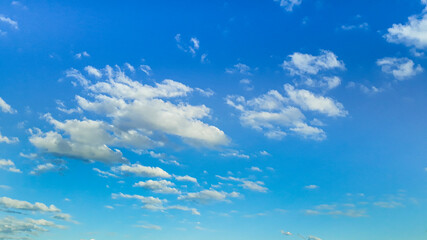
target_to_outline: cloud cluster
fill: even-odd
[[[264,187],[264,182],[260,181],[256,181],[256,182],[241,178],[232,177],[232,176],[225,177],[217,175],[216,176],[216,177],[222,180],[239,182],[240,183],[239,186],[245,189],[257,192],[261,192],[264,193],[268,191],[268,188]]]
[[[294,7],[297,6],[301,5],[302,4],[302,0],[273,0],[276,2],[280,2],[280,6],[284,8],[286,11],[291,12],[292,12]]]
[[[19,139],[16,137],[8,138],[10,137],[4,136],[2,135],[0,131],[0,143],[5,143],[10,144],[19,142]]]
[[[16,168],[15,163],[13,161],[4,159],[0,159],[0,169],[1,169],[11,172],[17,173],[21,173],[22,171],[20,169]]]
[[[0,108],[2,112],[6,113],[10,113],[12,114],[18,112],[15,110],[7,103],[0,97]]]
[[[111,119],[111,123],[103,120],[73,119],[62,121],[56,120],[49,114],[45,114],[45,119],[54,126],[55,131],[43,132],[37,129],[33,131],[30,141],[33,145],[45,152],[56,156],[108,163],[114,163],[127,162],[118,148],[126,148],[139,151],[166,145],[168,135],[181,138],[185,143],[192,145],[211,147],[228,144],[229,140],[222,130],[201,121],[202,119],[210,117],[210,109],[204,105],[194,106],[179,100],[178,98],[187,96],[194,89],[181,83],[167,79],[153,86],[140,83],[131,79],[118,67],[114,69],[108,66],[101,70],[89,66],[85,69],[93,79],[89,79],[79,71],[75,69],[68,70],[66,75],[74,80],[74,84],[82,87],[91,99],[80,96],[76,96],[78,107],[83,110],[97,114],[101,118]],[[173,103],[174,98],[179,103]]]
[[[41,233],[49,231],[47,228],[65,228],[61,225],[57,225],[50,221],[43,219],[33,219],[29,218],[22,220],[17,219],[13,217],[6,217],[0,220],[0,239],[34,239],[27,237],[28,235],[35,236]]]
[[[415,63],[411,60],[407,58],[394,58],[386,57],[388,58],[384,58],[377,60],[377,65],[381,67],[382,71],[385,73],[393,75],[397,80],[405,80],[418,74],[419,73],[423,72],[423,68],[419,65],[415,65]]]
[[[225,201],[225,202],[229,201],[228,197],[235,198],[240,196],[240,194],[236,192],[227,193],[222,191],[221,192],[214,190],[203,190],[199,192],[194,192],[185,194],[178,197],[179,200],[186,200],[195,202],[201,204],[205,204],[218,201]]]
[[[147,181],[141,181],[137,183],[134,184],[133,187],[140,187],[151,190],[152,191],[156,193],[171,194],[179,194],[181,193],[178,189],[174,188],[175,184],[169,181],[165,180],[153,181],[155,180],[149,180]]]

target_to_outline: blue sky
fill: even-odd
[[[427,4],[425,0],[401,1],[268,0],[264,1],[127,1],[71,1],[1,1],[0,9],[0,239],[87,240],[138,239],[144,240],[249,239],[357,240],[362,239],[393,240],[426,238],[427,193],[425,188],[427,181],[427,96],[426,92]]]

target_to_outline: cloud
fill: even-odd
[[[147,197],[139,195],[132,195],[120,193],[117,194],[113,193],[112,196],[113,199],[117,199],[121,198],[128,199],[134,199],[138,200],[144,204],[143,208],[156,211],[157,210],[164,210],[163,203],[167,201],[166,200],[162,200],[158,198],[152,197]]]
[[[388,28],[388,33],[384,35],[384,36],[388,42],[393,43],[399,44],[403,44],[409,47],[414,47],[420,49],[425,49],[427,46],[427,12],[424,10],[420,15],[416,15],[410,16],[405,24],[393,24],[392,27]]]
[[[252,171],[257,172],[262,172],[262,170],[258,167],[253,166],[249,169]]]
[[[15,163],[13,161],[4,159],[0,159],[0,169],[1,169],[11,172],[18,173],[22,173],[22,171],[16,168]]]
[[[64,228],[63,226],[57,225],[53,222],[42,219],[35,220],[35,219],[28,218],[24,220],[19,220],[10,216],[0,219],[0,239],[34,239],[32,238],[28,238],[28,235],[36,236],[41,233],[49,231],[45,227]]]
[[[266,156],[270,156],[272,155],[268,152],[264,150],[263,150],[259,152],[261,154],[259,155]]]
[[[6,197],[0,197],[0,206],[10,209],[23,210],[41,212],[59,212],[62,211],[55,206],[53,205],[48,206],[42,203],[37,202],[33,204],[30,203],[26,201],[17,200]]]
[[[316,95],[311,92],[307,90],[302,89],[298,90],[289,84],[285,84],[284,88],[288,95],[291,101],[303,109],[306,110],[316,111],[331,117],[345,117],[348,113],[344,108],[341,103],[337,102],[330,98]]]
[[[223,176],[216,175],[216,177],[222,180],[233,181],[241,183],[239,186],[245,189],[253,191],[260,192],[264,193],[268,191],[268,188],[267,188],[263,186],[265,184],[261,181],[254,182],[246,179],[238,178],[230,176],[226,177],[221,177]]]
[[[12,114],[18,112],[15,110],[0,97],[0,108],[2,111],[2,112],[6,113],[10,113]]]
[[[240,158],[249,159],[250,157],[248,155],[240,153],[239,151],[235,150],[231,150],[231,151],[219,154],[224,157],[231,157]]]
[[[192,213],[192,215],[201,215],[199,211],[195,208],[191,208],[184,206],[178,205],[174,205],[172,206],[168,206],[167,209],[173,209],[177,210],[188,211]]]
[[[102,76],[102,75],[101,71],[91,66],[86,66],[84,69],[88,74],[94,76],[98,78],[101,78]]]
[[[113,172],[119,173],[122,174],[133,174],[137,176],[144,177],[151,177],[168,178],[172,178],[170,177],[172,176],[162,169],[158,167],[151,167],[143,166],[137,163],[129,165],[123,165],[115,167],[112,168]]]
[[[118,178],[118,176],[114,174],[109,172],[103,171],[97,168],[93,168],[94,171],[97,172],[100,177],[108,178],[109,177]]]
[[[287,236],[289,236],[294,235],[290,232],[287,232],[283,230],[281,230],[281,234]]]
[[[181,193],[178,189],[171,187],[175,185],[175,184],[169,181],[165,180],[156,181],[152,180],[147,180],[149,181],[141,181],[137,183],[134,184],[133,187],[140,187],[151,190],[152,191],[156,193],[173,194],[179,194]]]
[[[396,79],[400,80],[404,80],[414,76],[418,74],[419,73],[423,72],[423,68],[419,65],[415,65],[413,61],[407,58],[392,58],[388,57],[386,58],[378,59],[377,61],[377,65],[380,66],[383,72],[389,74],[393,75]]]
[[[41,164],[36,166],[30,173],[32,175],[37,175],[45,173],[56,169],[57,167],[51,163],[47,163],[45,164]]]
[[[140,70],[142,71],[148,76],[152,75],[152,70],[150,66],[148,65],[140,65]]]
[[[13,28],[17,30],[18,28],[19,30],[18,24],[19,23],[15,21],[10,18],[6,17],[5,16],[0,14],[0,22],[6,23],[7,24]]]
[[[354,217],[352,218],[366,217],[366,210],[362,209],[354,209],[355,206],[352,204],[343,204],[339,205],[335,204],[323,204],[321,205],[315,206],[315,210],[311,209],[304,211],[308,215],[324,215],[339,216]]]
[[[318,189],[320,187],[316,185],[308,185],[303,188],[310,190]]]
[[[297,106],[307,110],[315,111],[326,114],[330,116],[345,116],[347,113],[341,104],[329,98],[316,95],[307,90],[298,90],[287,83],[284,88],[288,96],[284,96],[274,89],[265,94],[247,101],[243,96],[230,95],[226,97],[226,103],[241,112],[240,121],[243,126],[250,127],[258,131],[262,131],[266,137],[279,140],[287,135],[286,129],[290,132],[294,133],[305,138],[317,140],[323,140],[327,137],[322,129],[310,126],[305,122],[305,116]]]
[[[314,75],[320,72],[328,70],[334,70],[336,69],[341,70],[345,69],[344,63],[340,60],[338,58],[333,52],[325,50],[321,50],[321,54],[317,56],[313,56],[313,55],[296,52],[288,56],[290,59],[286,61],[286,60],[282,63],[282,68],[289,71],[291,75]]]
[[[191,53],[193,56],[194,57],[199,49],[200,47],[200,41],[199,39],[195,37],[191,37],[188,44],[187,43],[183,43],[181,38],[181,34],[176,34],[175,36],[175,40],[179,49],[185,52]]]
[[[10,144],[19,142],[19,139],[16,137],[9,138],[5,136],[2,136],[1,131],[0,134],[0,143],[5,143]]]
[[[92,101],[80,96],[76,96],[77,101],[80,108],[107,117],[112,120],[117,131],[132,131],[148,139],[146,148],[156,144],[164,144],[161,142],[150,141],[150,137],[164,139],[165,135],[171,135],[180,137],[187,143],[192,145],[207,146],[211,147],[215,146],[228,144],[229,140],[222,130],[202,122],[202,118],[210,118],[210,109],[203,105],[195,106],[182,102],[175,104],[168,100],[187,96],[193,89],[181,83],[167,79],[152,86],[142,84],[129,78],[120,69],[114,70],[108,66],[104,70],[106,73],[106,79],[98,81],[93,84],[78,72],[73,71],[69,76],[77,80],[90,94],[95,99]]]
[[[219,192],[215,190],[203,190],[199,192],[187,193],[186,195],[182,195],[177,198],[180,200],[187,200],[202,204],[205,204],[217,201],[229,201],[227,197],[237,197],[240,195],[236,192],[229,193],[223,192]]]
[[[174,178],[178,181],[185,181],[192,182],[196,184],[198,183],[197,179],[193,177],[187,175],[183,176],[178,176],[174,175]]]
[[[284,8],[286,11],[291,12],[292,12],[294,7],[297,6],[301,5],[302,4],[302,0],[273,0],[276,2],[280,2],[280,6]]]
[[[147,229],[156,230],[162,230],[162,228],[160,226],[156,225],[137,225],[136,227]]]
[[[73,56],[77,59],[82,59],[84,57],[90,57],[90,54],[88,52],[84,51],[83,52],[77,53]]]
[[[374,202],[373,204],[378,207],[385,208],[393,208],[402,207],[403,205],[404,204],[394,201],[391,201],[387,202]]]
[[[360,29],[363,30],[368,30],[369,28],[369,24],[365,22],[364,23],[353,25],[342,25],[340,28],[345,31],[356,30]]]
[[[238,73],[246,75],[251,75],[251,69],[248,65],[241,63],[237,63],[231,68],[227,68],[225,72],[231,74]]]

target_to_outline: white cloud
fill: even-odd
[[[281,230],[281,234],[287,236],[291,236],[292,234],[292,233],[284,231],[285,230]]]
[[[15,21],[10,18],[6,17],[2,15],[0,15],[0,22],[1,22],[5,23],[9,25],[13,28],[17,30],[19,28],[18,26],[18,22]]]
[[[168,206],[167,209],[173,209],[177,210],[188,211],[192,213],[192,215],[201,215],[199,211],[195,208],[191,208],[184,206],[178,205],[174,205],[172,206]]]
[[[0,206],[5,207],[3,208],[22,210],[32,211],[43,212],[59,212],[62,211],[55,206],[53,205],[48,206],[42,203],[37,202],[33,204],[30,203],[26,201],[17,200],[6,197],[0,197]]]
[[[133,73],[134,71],[135,73],[135,67],[133,66],[129,63],[125,63],[125,65],[129,70],[129,71]]]
[[[162,169],[158,167],[151,167],[143,166],[137,163],[129,165],[123,165],[115,167],[112,168],[113,171],[118,173],[125,174],[133,174],[137,176],[144,177],[151,177],[168,178],[172,178],[170,177],[172,176]]]
[[[262,170],[258,167],[253,166],[249,169],[252,171],[257,172],[262,172]]]
[[[224,157],[233,157],[240,158],[249,159],[250,157],[248,155],[241,153],[240,152],[235,150],[231,150],[231,151],[219,154]]]
[[[321,50],[321,54],[317,56],[313,56],[313,55],[296,52],[288,56],[290,59],[287,61],[285,60],[282,65],[283,69],[288,70],[291,75],[313,75],[317,74],[322,71],[338,69],[342,70],[346,68],[344,64],[341,60],[338,60],[338,58],[333,52],[325,50]]]
[[[251,69],[248,65],[241,63],[236,63],[232,68],[228,68],[226,69],[226,73],[232,74],[237,73],[248,75],[251,75]]]
[[[264,150],[260,151],[260,154],[264,156],[270,156],[272,155],[268,152]]]
[[[189,193],[185,194],[187,195],[182,195],[177,198],[180,200],[186,200],[193,201],[199,203],[204,204],[216,201],[230,201],[226,198],[229,197],[237,197],[240,195],[239,194],[235,192],[229,193],[223,192],[219,192],[215,190],[203,190],[199,192]]]
[[[0,143],[5,143],[10,144],[19,142],[19,139],[16,137],[9,138],[5,136],[2,135],[0,131]]]
[[[84,51],[83,52],[77,53],[73,56],[77,59],[81,59],[83,57],[90,57],[90,54],[88,52]]]
[[[117,199],[121,198],[128,199],[134,199],[138,200],[144,204],[143,208],[151,210],[162,210],[164,209],[163,204],[167,200],[162,200],[158,198],[152,197],[147,197],[139,195],[132,195],[120,193],[117,194],[113,193],[112,196],[113,199]]]
[[[403,24],[399,23],[400,24],[393,24],[392,27],[388,28],[388,33],[384,35],[387,41],[392,43],[403,44],[410,47],[414,47],[420,49],[425,49],[427,46],[427,13],[425,10],[419,15],[414,15],[409,17],[407,23]]]
[[[386,57],[388,58],[384,58],[377,60],[377,65],[381,67],[382,71],[388,74],[392,74],[396,79],[400,80],[404,80],[408,78],[412,77],[419,73],[423,72],[423,68],[419,65],[415,65],[415,63],[411,60],[407,58],[392,58]]]
[[[310,190],[318,189],[320,187],[316,185],[308,185],[303,188]]]
[[[87,81],[84,81],[79,74],[75,73],[72,77],[76,78],[95,99],[94,102],[79,96],[76,97],[80,108],[84,110],[107,116],[113,120],[115,126],[121,130],[126,129],[131,129],[139,132],[143,131],[148,139],[148,135],[159,135],[164,137],[164,134],[173,135],[180,137],[187,143],[200,145],[211,146],[224,145],[228,144],[229,140],[222,130],[202,122],[201,119],[210,117],[210,109],[203,105],[198,106],[194,106],[184,102],[176,104],[164,99],[184,97],[189,93],[193,91],[193,89],[181,83],[166,79],[160,83],[156,83],[154,87],[149,85],[144,85],[127,77],[119,68],[116,72],[107,65],[106,70],[108,79],[91,84]]]
[[[224,177],[217,175],[216,177],[222,180],[233,181],[241,183],[239,186],[245,189],[258,192],[262,192],[264,193],[268,191],[268,189],[262,185],[264,185],[264,183],[260,181],[255,182],[240,178],[232,177],[233,176]]]
[[[30,173],[32,175],[37,175],[45,173],[50,171],[58,169],[57,168],[57,167],[51,163],[47,163],[45,164],[41,164],[36,166]]]
[[[174,175],[174,178],[178,181],[185,181],[192,182],[196,184],[198,183],[197,179],[193,177],[187,175],[183,176],[178,176]]]
[[[342,117],[347,115],[348,113],[344,108],[341,103],[337,102],[330,98],[316,95],[311,92],[307,90],[301,89],[299,90],[288,84],[285,84],[284,88],[288,95],[291,101],[305,110],[317,111],[328,116],[334,117],[338,116]]]
[[[142,181],[139,182],[134,184],[133,187],[140,187],[148,189],[156,193],[173,194],[179,194],[181,193],[178,189],[171,187],[175,185],[175,184],[171,182],[166,180],[162,180],[158,181],[149,180],[144,182]]]
[[[152,75],[152,70],[150,66],[148,65],[140,65],[140,70],[142,71],[148,76]]]
[[[293,104],[306,110],[310,110],[320,112],[332,116],[345,116],[347,113],[341,104],[329,98],[315,95],[311,92],[307,90],[297,90],[289,84],[285,84],[285,90],[288,96],[282,96],[277,90],[270,90],[267,94],[248,100],[241,96],[227,96],[226,103],[241,112],[240,119],[241,124],[263,132],[266,137],[279,140],[287,135],[286,130],[300,136],[311,139],[318,140],[326,139],[326,135],[322,129],[310,126],[305,121],[305,116],[300,109],[291,105]]]
[[[291,12],[292,12],[294,7],[297,6],[301,5],[302,4],[302,0],[273,0],[276,2],[280,2],[280,6],[284,8],[286,11]]]
[[[18,112],[15,110],[0,97],[0,108],[2,111],[2,112],[6,113],[10,113],[12,114]]]
[[[144,228],[145,229],[158,230],[162,230],[162,228],[160,226],[156,225],[137,225],[136,227]]]
[[[191,53],[194,57],[195,56],[200,47],[200,41],[198,38],[194,37],[190,38],[189,43],[183,43],[181,38],[181,34],[176,34],[175,36],[175,40],[179,49],[185,52]]]
[[[16,168],[15,163],[13,161],[4,159],[0,159],[0,169],[1,169],[11,172],[18,173],[22,173],[22,171]]]
[[[117,178],[118,176],[114,174],[109,172],[103,171],[97,168],[93,168],[94,171],[97,172],[100,177],[108,178],[109,177]]]
[[[35,236],[41,233],[49,231],[45,227],[63,228],[63,226],[57,225],[53,222],[42,219],[35,220],[35,219],[28,218],[24,220],[19,220],[15,218],[11,217],[6,217],[0,220],[0,239],[20,239],[24,240],[29,239],[34,239],[28,236]]]
[[[102,77],[102,75],[101,71],[91,66],[87,66],[84,68],[85,72],[86,70],[88,74],[94,76],[98,78]]]
[[[343,25],[342,24],[341,29],[347,31],[360,29],[365,30],[369,29],[369,24],[365,22],[364,23],[353,25]]]

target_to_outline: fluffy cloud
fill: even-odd
[[[44,173],[55,170],[57,168],[54,164],[50,163],[45,163],[47,164],[41,164],[36,166],[30,173],[30,174],[34,175],[38,175]]]
[[[338,69],[345,69],[345,66],[343,62],[339,60],[337,56],[333,52],[325,50],[321,50],[321,55],[315,56],[309,54],[305,54],[297,52],[292,54],[287,57],[291,58],[287,61],[285,60],[282,65],[283,69],[288,70],[291,75],[304,75],[308,74],[312,75],[317,74],[322,71]]]
[[[297,89],[287,83],[284,87],[287,96],[284,96],[274,89],[265,94],[247,101],[243,96],[227,96],[226,103],[241,112],[240,119],[241,124],[259,131],[263,131],[265,136],[272,139],[280,139],[287,135],[286,129],[290,132],[308,139],[321,140],[325,139],[326,135],[322,129],[308,125],[305,121],[305,116],[298,107],[304,110],[318,112],[330,116],[346,116],[347,114],[342,104],[330,98],[317,95],[307,90]]]
[[[407,58],[391,58],[387,57],[382,59],[377,60],[377,65],[380,66],[383,72],[389,74],[393,75],[396,79],[400,80],[404,80],[414,76],[419,73],[423,72],[423,68],[419,65],[415,65],[415,63],[411,60]]]
[[[21,173],[21,170],[17,169],[14,162],[10,160],[2,159],[0,159],[0,169],[1,169],[11,172],[17,173]]]
[[[0,197],[0,206],[10,209],[24,210],[42,212],[59,212],[62,211],[55,206],[53,205],[48,206],[42,203],[37,202],[33,204],[25,201],[17,200],[6,197]]]
[[[192,182],[196,184],[198,183],[197,179],[193,177],[187,175],[183,176],[178,176],[174,175],[174,178],[178,181],[185,181]]]
[[[16,110],[15,110],[0,97],[0,108],[2,112],[7,113],[12,113],[10,114],[16,113]]]
[[[176,34],[175,36],[175,40],[179,49],[185,52],[188,52],[195,56],[200,47],[200,40],[195,37],[190,38],[189,43],[187,44],[182,42],[181,35],[182,34]]]
[[[9,138],[5,136],[2,135],[0,131],[0,143],[5,143],[10,144],[14,143],[19,142],[19,139],[16,137]]]
[[[303,109],[306,110],[316,111],[331,117],[342,116],[346,116],[348,113],[344,109],[343,105],[341,103],[337,102],[330,98],[321,96],[318,96],[307,90],[302,89],[300,90],[296,89],[292,86],[286,83],[284,87],[288,95],[290,100],[297,105]]]
[[[125,174],[131,174],[142,177],[151,177],[168,178],[172,178],[170,177],[172,176],[162,169],[158,167],[151,167],[143,166],[137,163],[129,165],[123,165],[115,167],[112,168],[113,171],[118,173]]]
[[[133,187],[140,187],[151,190],[152,191],[156,193],[173,194],[179,194],[181,193],[178,189],[171,187],[175,185],[175,184],[169,181],[165,180],[156,181],[152,180],[147,180],[149,181],[141,181],[137,183],[134,184]]]
[[[136,131],[152,137],[162,137],[166,134],[180,137],[185,141],[191,144],[196,144],[210,146],[224,145],[229,143],[227,136],[219,128],[206,124],[200,120],[204,118],[210,117],[210,109],[203,105],[195,106],[184,103],[175,104],[165,99],[177,98],[187,96],[193,89],[181,83],[166,79],[160,83],[156,83],[155,86],[145,85],[130,79],[118,68],[115,72],[111,67],[107,66],[104,70],[107,76],[105,80],[90,84],[86,78],[82,77],[76,73],[70,76],[74,78],[94,96],[94,102],[77,95],[76,98],[80,108],[111,118],[115,126],[122,131]]]
[[[393,43],[403,44],[410,47],[414,47],[420,49],[425,49],[427,46],[427,12],[423,10],[423,13],[419,15],[410,16],[407,23],[403,24],[394,24],[388,29],[388,33],[384,35],[387,41]]]
[[[199,192],[189,193],[185,194],[187,195],[182,195],[177,198],[180,200],[186,200],[193,201],[197,203],[204,204],[213,202],[218,201],[229,201],[227,197],[237,197],[240,195],[236,192],[229,193],[223,192],[219,192],[215,190],[203,190]]]
[[[162,200],[158,198],[152,197],[147,197],[139,195],[132,195],[120,193],[117,194],[113,193],[112,196],[113,199],[117,199],[121,198],[128,199],[134,199],[138,200],[144,204],[143,208],[145,208],[151,210],[160,210],[164,209],[163,204],[167,200]]]
[[[289,12],[293,11],[293,8],[296,6],[298,6],[302,4],[302,0],[273,0],[276,2],[280,2],[280,6],[284,8],[285,10]]]
[[[94,171],[97,172],[100,177],[108,178],[109,177],[117,178],[118,176],[114,174],[109,172],[103,171],[97,168],[93,168]]]

